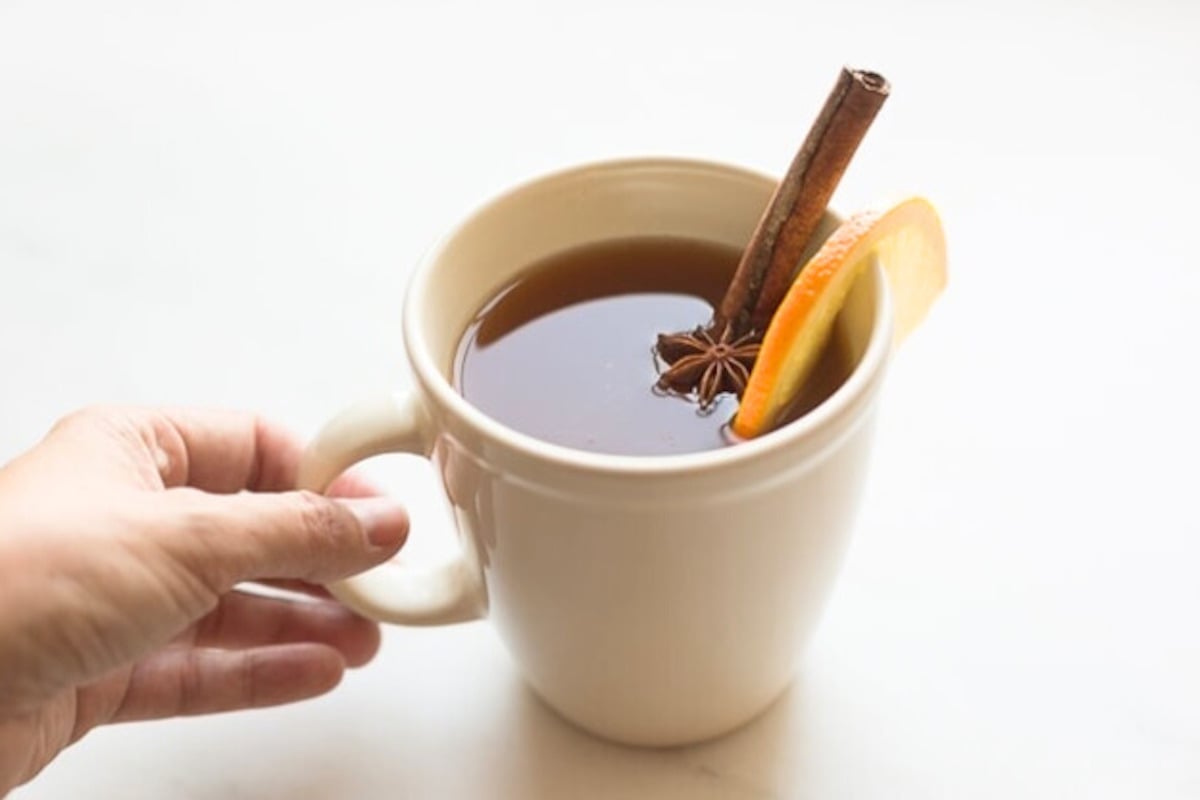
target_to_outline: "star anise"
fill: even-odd
[[[662,370],[657,385],[661,389],[684,395],[695,394],[702,411],[710,410],[719,394],[727,392],[740,396],[748,382],[751,369],[760,349],[759,337],[753,332],[733,338],[730,326],[725,326],[720,336],[716,337],[704,326],[689,332],[659,335],[656,348],[659,356],[668,366]]]

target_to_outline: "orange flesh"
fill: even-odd
[[[854,283],[870,262],[869,255],[900,238],[896,234],[914,232],[919,239],[891,249],[885,254],[892,257],[884,265],[897,305],[897,318],[904,323],[900,336],[919,323],[945,283],[945,244],[940,222],[930,203],[921,198],[910,198],[883,212],[873,211],[859,212],[845,221],[801,270],[770,323],[732,427],[737,436],[749,438],[763,434],[776,425],[813,370],[833,328],[833,324]]]

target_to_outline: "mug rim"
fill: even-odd
[[[869,268],[875,272],[876,286],[872,329],[865,350],[849,376],[817,406],[790,423],[756,438],[725,447],[685,453],[646,455],[618,454],[589,451],[550,442],[507,426],[471,404],[452,385],[436,363],[423,333],[426,308],[420,304],[430,277],[450,243],[476,218],[513,196],[552,182],[574,179],[585,173],[640,170],[651,168],[709,170],[777,184],[779,179],[762,172],[727,162],[675,156],[642,156],[590,161],[535,175],[512,185],[473,207],[436,241],[415,266],[404,295],[402,328],[404,346],[415,377],[438,405],[447,410],[480,435],[522,455],[554,466],[609,474],[638,475],[687,474],[711,471],[794,447],[816,437],[839,418],[854,411],[883,372],[890,353],[894,321],[888,282],[873,254]],[[843,217],[828,209],[839,222]]]

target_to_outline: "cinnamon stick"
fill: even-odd
[[[713,318],[712,331],[730,330],[734,338],[752,332],[762,333],[790,286],[802,254],[819,223],[833,193],[860,142],[889,93],[891,87],[881,75],[867,71],[843,68],[833,89],[767,207],[739,263],[733,279]]]

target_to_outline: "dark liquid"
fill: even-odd
[[[658,333],[691,329],[709,320],[736,266],[740,252],[729,246],[678,238],[633,238],[593,244],[563,252],[531,266],[478,313],[461,339],[455,363],[456,388],[480,410],[511,428],[547,441],[584,450],[631,455],[659,455],[715,449],[729,444],[728,423],[738,408],[735,396],[725,395],[705,414],[688,399],[664,396],[653,388],[659,374],[652,349]],[[849,373],[836,335],[792,416],[806,412],[829,394]]]

